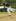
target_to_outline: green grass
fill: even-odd
[[[8,14],[8,12],[0,12],[0,14]]]
[[[0,12],[0,14],[9,14],[8,12]],[[13,13],[9,13],[11,14],[14,13],[12,14],[16,14],[16,11],[15,13],[11,12]]]

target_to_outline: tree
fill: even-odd
[[[0,0],[0,2],[8,2],[6,1],[11,2],[16,2],[16,0]]]
[[[16,2],[16,0],[5,0],[6,3],[7,1],[10,2]]]
[[[0,2],[4,2],[6,0],[0,0]]]

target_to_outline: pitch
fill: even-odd
[[[16,14],[14,17],[13,15],[9,16],[8,17],[8,13],[2,12],[4,13],[0,13],[0,21],[16,21]],[[12,14],[12,13],[11,12],[11,14]],[[14,14],[14,13],[13,12],[13,14]]]

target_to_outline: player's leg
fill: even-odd
[[[9,16],[11,16],[11,13],[9,8],[8,14],[9,12]]]
[[[11,16],[11,13],[9,11],[9,16]]]

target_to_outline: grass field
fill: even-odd
[[[8,14],[8,12],[0,12],[0,14]],[[12,13],[16,14],[16,12],[14,13],[13,11]],[[11,12],[10,13],[11,15]]]
[[[0,12],[0,16],[8,16],[9,14],[8,12]],[[14,15],[15,14],[16,16],[16,11],[15,13],[11,12],[13,13],[9,13],[12,15]]]
[[[8,16],[8,12],[0,12],[0,21],[16,21],[16,15],[14,16],[12,16],[14,15]],[[12,14],[11,12],[10,14]],[[14,12],[13,14],[15,14]],[[5,17],[5,15],[6,15],[6,16]]]

